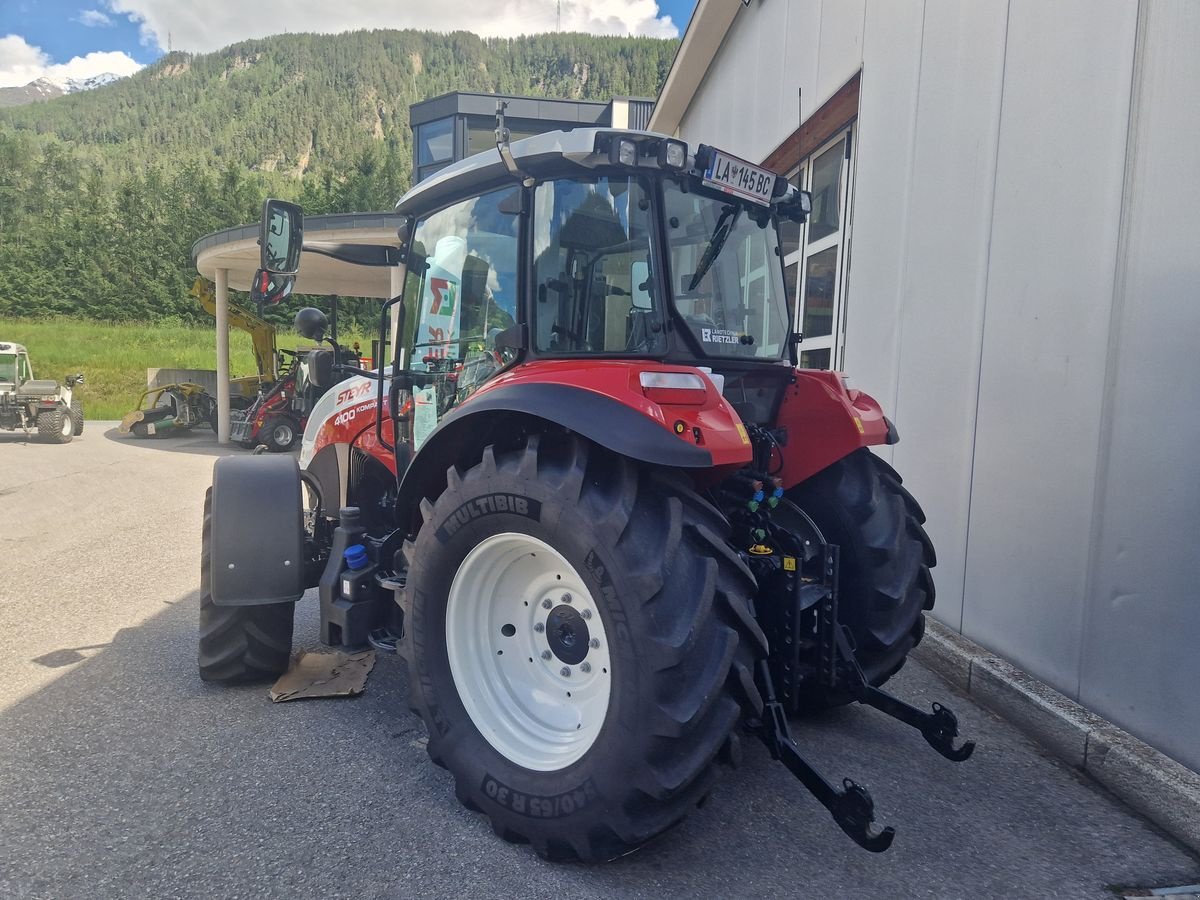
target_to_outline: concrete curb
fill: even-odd
[[[929,619],[925,636],[913,657],[986,707],[1006,719],[1068,764],[1089,774],[1114,794],[1195,851],[1200,853],[1200,774],[1196,773],[940,623]]]

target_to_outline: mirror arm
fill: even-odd
[[[398,347],[393,347],[390,364],[392,372],[392,383],[388,392],[388,412],[392,422],[391,444],[383,438],[383,406],[384,400],[385,364],[380,360],[377,397],[375,434],[378,441],[389,452],[395,453],[396,449],[399,417],[398,398],[401,383],[396,365]],[[399,303],[400,307],[397,334],[397,345],[402,339],[405,322],[405,310],[402,293],[388,300],[381,308],[379,334],[379,349],[381,356],[387,344],[387,326],[391,307]]]

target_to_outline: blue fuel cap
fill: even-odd
[[[369,559],[365,547],[360,544],[356,544],[347,548],[343,554],[344,559],[349,568],[356,571],[365,568],[369,563]]]

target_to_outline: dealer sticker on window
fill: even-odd
[[[741,343],[740,334],[736,331],[703,327],[701,330],[701,340],[706,343],[727,344],[731,344],[736,345]]]
[[[775,174],[717,150],[712,150],[710,162],[702,178],[704,184],[730,194],[764,205],[769,205],[774,190]]]

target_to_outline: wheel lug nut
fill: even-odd
[[[590,672],[592,667],[587,661],[581,663],[580,670],[585,674]]]
[[[541,658],[545,660],[550,659],[552,655],[550,650],[543,650],[541,654]]]
[[[549,610],[552,606],[552,602],[548,597],[542,601],[542,607]]]
[[[592,613],[589,609],[585,609],[580,612],[582,618],[585,620],[590,620],[592,617]]]
[[[565,604],[571,604],[573,600],[573,596],[569,593],[565,593],[562,597],[562,602]]]
[[[560,674],[564,677],[569,677],[571,674],[571,669],[565,666],[560,670]]]
[[[545,631],[545,625],[540,622],[534,624],[534,632],[541,633]]]
[[[598,638],[593,638],[589,641],[589,645],[592,649],[596,649],[600,647],[600,642]]]

